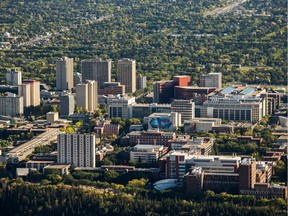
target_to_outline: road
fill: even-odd
[[[17,158],[18,160],[19,161],[25,159],[26,157],[34,151],[35,147],[36,147],[49,144],[51,141],[55,141],[57,139],[57,135],[61,133],[61,131],[57,128],[49,128],[48,131],[45,132],[41,134],[35,138],[13,149],[8,153],[7,152],[6,157],[11,158],[17,162]]]
[[[61,33],[57,32],[48,34],[49,35],[42,35],[35,38],[31,38],[31,39],[25,42],[18,43],[17,46],[18,47],[20,47],[28,45],[34,45],[41,41],[49,40],[53,37],[52,36],[62,35],[60,34],[67,31],[71,31],[70,30],[69,28],[66,28],[62,30]],[[114,14],[110,14],[112,15],[108,15],[100,17],[97,19],[90,20],[90,23],[88,24],[98,23],[114,17]]]
[[[223,14],[231,12],[237,9],[238,6],[248,1],[249,0],[235,0],[233,3],[225,7],[219,8],[217,8],[212,11],[208,12],[204,14],[204,17],[209,16],[214,16],[216,17]]]

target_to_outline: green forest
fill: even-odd
[[[137,72],[147,76],[149,85],[155,80],[168,79],[174,74],[192,75],[192,84],[197,85],[199,81],[199,75],[211,72],[222,72],[224,76],[224,82],[239,82],[251,84],[260,84],[285,85],[287,78],[287,46],[286,9],[287,1],[265,0],[257,0],[244,2],[233,11],[223,13],[219,15],[214,13],[215,9],[229,5],[236,1],[213,0],[179,0],[175,1],[165,0],[143,0],[139,1],[131,0],[89,0],[85,1],[75,0],[37,0],[1,0],[0,5],[0,35],[8,32],[18,39],[13,42],[10,50],[0,50],[0,79],[3,83],[6,69],[13,67],[20,67],[24,73],[24,78],[35,78],[55,87],[55,62],[57,58],[64,56],[74,57],[75,71],[80,72],[80,60],[97,57],[110,58],[114,61],[112,71],[115,79],[116,61],[124,57],[136,59],[137,63]],[[240,64],[241,68],[234,67]]]
[[[285,200],[277,199],[270,200],[264,199],[256,200],[254,196],[250,196],[230,195],[225,193],[216,195],[212,192],[208,191],[200,197],[194,200],[184,199],[178,199],[175,195],[168,192],[162,192],[159,194],[142,190],[139,192],[117,192],[117,190],[104,190],[87,187],[73,187],[65,185],[53,185],[41,186],[37,184],[23,183],[20,178],[13,181],[5,179],[1,179],[0,184],[0,209],[5,209],[5,213],[0,215],[91,215],[105,215],[109,216],[116,215],[120,216],[125,215],[184,215],[190,216],[195,215],[203,216],[212,215],[229,215],[234,216],[243,215],[260,216],[273,215],[282,216],[287,215]]]

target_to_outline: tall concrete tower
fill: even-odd
[[[128,93],[134,93],[136,90],[136,60],[129,59],[125,58],[118,61],[117,68],[117,76],[118,82],[119,82],[123,85],[125,85],[125,92]]]
[[[59,59],[56,62],[56,89],[59,90],[65,90],[73,88],[74,84],[73,77],[73,58],[64,57]]]
[[[84,82],[87,80],[94,80],[98,82],[98,89],[103,88],[104,82],[111,82],[111,74],[112,60],[104,60],[100,58],[96,59],[92,59],[86,60],[81,61],[82,79],[83,83]]]

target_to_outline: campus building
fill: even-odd
[[[96,140],[95,135],[91,134],[78,134],[74,133],[72,134],[59,134],[57,138],[57,149],[58,153],[57,158],[57,163],[66,164],[73,164],[74,166],[81,167],[95,167],[95,146]]]
[[[134,103],[135,103],[135,97],[130,97],[126,95],[120,96],[122,95],[118,95],[112,96],[114,95],[108,95],[107,100],[108,110],[108,114],[109,118],[118,117],[125,119],[131,118],[129,110],[131,105]]]

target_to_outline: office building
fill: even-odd
[[[121,85],[120,82],[104,82],[103,87],[102,89],[98,89],[99,96],[100,95],[124,95],[125,93],[125,85]]]
[[[212,131],[214,126],[220,126],[222,121],[221,120],[220,118],[194,118],[188,121],[184,121],[184,132],[189,134],[195,132],[208,132]]]
[[[178,129],[181,125],[181,114],[176,112],[173,112],[169,113],[154,113],[148,116],[149,117],[144,117],[144,123],[147,123],[148,125],[148,129],[155,129],[167,131],[173,131]]]
[[[159,104],[155,103],[149,104],[139,104],[135,103],[131,105],[131,109],[130,113],[132,113],[132,118],[141,118],[141,119],[150,115],[153,113],[170,113],[171,111],[171,104]]]
[[[65,94],[67,95],[61,95],[60,98],[60,117],[63,118],[67,118],[69,115],[74,113],[75,105],[75,99],[74,95],[70,94]]]
[[[75,83],[73,83],[75,87],[77,84],[81,84],[82,82],[82,74],[78,73],[75,73],[73,79],[75,80],[73,82]]]
[[[256,183],[254,188],[248,189],[244,189],[240,190],[240,194],[243,195],[252,195],[258,197],[256,198],[261,198],[272,199],[281,198],[285,200],[286,202],[288,199],[288,191],[287,186],[275,185],[269,185],[269,183]]]
[[[6,79],[7,85],[18,85],[22,84],[22,72],[20,71],[15,70],[17,69],[12,69],[6,73]]]
[[[111,82],[111,76],[112,60],[108,59],[109,60],[100,59],[102,58],[98,58],[96,59],[82,60],[81,63],[82,78],[83,82],[87,81],[88,80],[94,80],[98,82],[98,89],[100,89],[104,87],[105,86],[103,86],[105,82]]]
[[[166,81],[158,81],[154,82],[153,87],[153,102],[156,103],[161,104],[166,103],[166,104],[171,102],[171,98],[173,98],[174,94],[174,84],[173,80],[168,80]]]
[[[33,106],[39,106],[40,104],[40,82],[39,82],[35,80],[24,80],[21,85],[18,85],[18,95],[23,97],[24,106],[26,107]]]
[[[121,139],[121,143],[124,143],[128,145],[144,144],[155,145],[162,145],[166,146],[168,145],[168,141],[172,139],[176,139],[176,133],[172,132],[167,132],[152,130],[149,130],[145,131],[133,131],[129,133],[124,137]]]
[[[220,118],[225,120],[240,121],[259,122],[267,113],[267,97],[263,97],[263,95],[266,91],[265,90],[247,86],[230,86],[226,88],[216,92],[211,93],[207,101],[203,103],[203,106],[201,110],[201,117],[207,117]]]
[[[5,96],[0,96],[0,115],[9,116],[14,117],[23,114],[24,109],[23,102],[23,97],[19,96],[17,96],[14,94],[13,94],[10,93]]]
[[[72,89],[74,86],[74,79],[73,75],[74,73],[73,58],[64,57],[59,59],[56,62],[56,89],[59,90],[63,90]]]
[[[173,112],[177,112],[181,114],[181,123],[183,124],[185,120],[192,120],[190,119],[195,118],[195,103],[191,100],[183,100],[175,99],[171,104],[171,111]]]
[[[158,103],[160,104],[165,103],[169,103],[173,100],[174,96],[174,88],[177,86],[188,86],[190,82],[191,77],[189,76],[175,76],[174,75],[173,80],[158,81],[154,82],[153,87],[153,99],[154,103]]]
[[[18,86],[18,95],[23,97],[23,103],[24,107],[28,107],[31,106],[31,100],[30,96],[31,94],[30,85],[28,84],[21,84],[19,85]]]
[[[254,159],[248,158],[244,158],[241,162],[239,169],[240,181],[240,189],[249,189],[254,188],[254,184],[256,183],[256,162]]]
[[[204,87],[186,86],[175,86],[174,90],[175,94],[175,99],[192,99],[195,103],[197,105],[202,105],[207,99],[208,95],[212,92],[216,90],[216,88],[214,87]]]
[[[117,66],[117,80],[123,85],[125,85],[125,92],[128,93],[134,93],[136,90],[136,61],[131,59],[126,59],[126,58],[118,61]]]
[[[174,87],[175,86],[188,86],[190,84],[191,78],[190,76],[184,75],[175,75],[177,76],[173,76]]]
[[[96,139],[95,135],[91,134],[78,134],[75,133],[71,134],[59,134],[57,138],[57,148],[58,154],[57,159],[57,163],[66,164],[72,164],[77,167],[95,167],[95,151],[96,153],[95,145]]]
[[[89,112],[93,112],[97,109],[98,101],[98,97],[97,82],[93,80],[86,80],[86,83],[78,84],[76,87],[76,105],[77,107],[81,107],[83,110],[83,111],[87,110]]]
[[[201,75],[200,78],[200,87],[209,87],[222,88],[222,73],[210,73],[206,75]]]
[[[118,117],[125,119],[127,119],[131,118],[130,112],[129,112],[131,104],[135,103],[135,97],[130,97],[127,95],[122,95],[124,96],[118,95],[114,96],[112,95],[108,95],[107,100],[108,110],[108,114],[109,118]]]
[[[117,124],[111,124],[111,121],[109,120],[97,120],[95,123],[94,132],[98,135],[103,135],[103,134],[108,136],[113,135],[118,135],[119,133],[120,126]]]
[[[210,173],[238,173],[238,170],[241,159],[240,157],[232,156],[227,156],[205,155],[195,155],[188,152],[178,151],[171,151],[159,160],[164,160],[165,168],[166,178],[172,178],[183,179],[185,174],[193,167],[201,167],[205,173]]]
[[[160,157],[166,153],[167,153],[168,148],[161,145],[148,145],[138,144],[131,149],[130,154],[130,161],[143,162],[152,163],[156,163]]]
[[[190,139],[189,136],[182,135],[184,136],[179,136],[174,140],[170,140],[168,143],[168,145],[169,149],[186,152],[189,152],[189,154],[198,155],[207,155],[211,153],[212,152],[212,148],[214,143],[214,139],[209,137],[198,137],[194,139]]]
[[[136,87],[138,89],[142,89],[146,88],[147,84],[147,78],[146,76],[138,75],[137,74]]]

